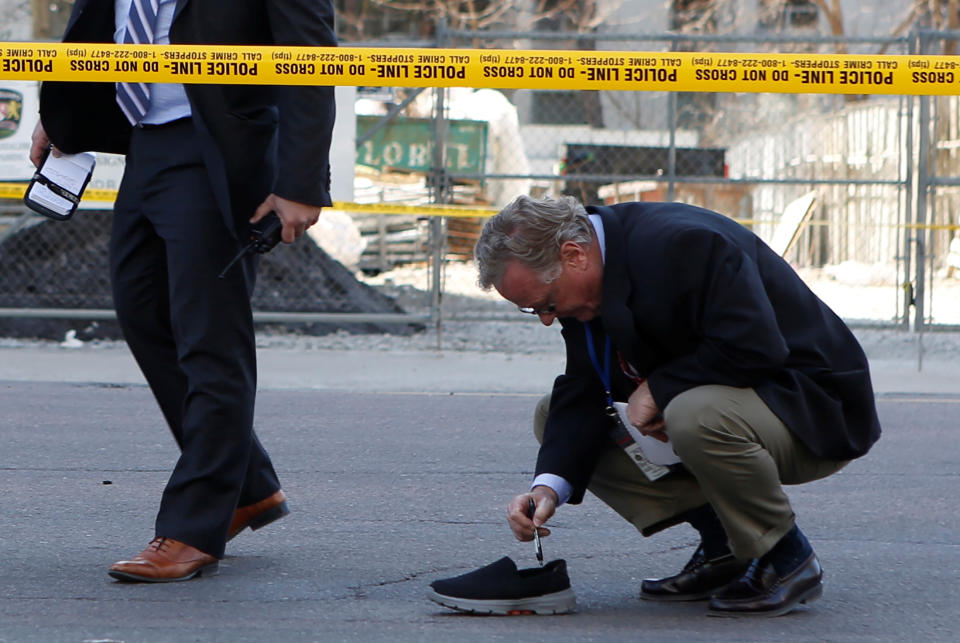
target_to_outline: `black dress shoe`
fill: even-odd
[[[749,565],[749,561],[738,561],[731,553],[714,559],[707,559],[702,545],[697,548],[690,560],[679,574],[661,579],[643,579],[640,597],[645,600],[658,601],[693,601],[706,599],[717,590],[743,575]]]
[[[710,601],[708,614],[714,616],[780,616],[793,610],[801,604],[812,602],[822,595],[822,570],[816,555],[812,554],[792,571],[782,576],[778,575],[773,564],[761,558],[754,561],[742,578],[728,585],[714,594]]]

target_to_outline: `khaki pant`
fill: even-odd
[[[847,464],[818,458],[794,436],[753,390],[714,385],[689,389],[673,399],[664,411],[665,429],[686,469],[651,483],[622,450],[613,445],[601,455],[588,489],[644,534],[649,535],[679,522],[679,514],[708,502],[713,506],[727,533],[731,550],[738,559],[760,557],[793,527],[795,516],[781,485],[802,483],[826,477]],[[548,394],[537,405],[534,422],[535,436],[542,442],[550,400]]]

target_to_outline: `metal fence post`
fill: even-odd
[[[677,105],[678,101],[676,92],[669,92],[667,96],[667,125],[669,139],[667,157],[667,174],[668,182],[667,201],[674,201],[676,197],[676,180],[677,175],[676,156],[677,112]],[[675,39],[671,45],[671,49],[675,51],[678,50],[678,43]]]
[[[906,226],[902,228],[904,237],[898,242],[902,244],[902,256],[898,258],[898,274],[901,261],[903,269],[903,278],[902,283],[898,278],[897,282],[901,287],[903,311],[899,326],[904,330],[909,330],[910,324],[910,309],[913,303],[912,267],[911,262],[911,237],[909,226],[915,215],[915,203],[913,198],[914,168],[913,158],[914,148],[915,97],[909,96],[904,99],[906,106],[905,149],[901,151],[901,161],[905,166],[905,171],[903,176],[905,193],[903,199],[905,211],[902,220]],[[911,36],[908,46],[908,54],[916,53],[916,38]]]
[[[433,136],[432,157],[433,165],[431,171],[433,202],[437,205],[447,203],[449,198],[448,179],[446,171],[446,120],[445,115],[446,88],[436,86],[433,119]],[[431,273],[432,277],[431,309],[437,340],[437,349],[442,347],[442,302],[446,235],[444,217],[435,216],[431,219],[432,259]],[[438,49],[449,46],[449,35],[445,19],[441,17],[436,23],[436,40]]]
[[[913,240],[915,249],[915,269],[916,273],[914,299],[914,329],[917,334],[917,358],[918,370],[922,369],[923,351],[922,334],[925,326],[926,266],[926,232],[927,212],[929,207],[928,196],[932,186],[930,162],[931,158],[931,113],[930,96],[920,96],[919,128],[919,146],[917,168],[917,199]],[[927,40],[921,33],[918,53],[923,54],[927,49]]]
[[[669,141],[667,170],[668,184],[667,201],[674,201],[676,197],[675,193],[677,172],[676,161],[676,144],[677,122],[677,92],[670,92],[668,95],[668,119]]]

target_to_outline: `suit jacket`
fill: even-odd
[[[654,399],[662,411],[676,395],[696,386],[711,384],[753,388],[775,414],[816,455],[836,461],[862,456],[881,435],[866,357],[851,331],[802,281],[790,266],[750,231],[718,213],[681,204],[655,203],[627,203],[608,207],[586,208],[602,218],[606,245],[600,318],[591,322],[598,348],[608,334],[623,360],[647,379]],[[573,502],[580,502],[600,452],[609,446],[604,391],[587,351],[584,325],[575,319],[561,319],[567,351],[566,372],[557,378],[536,472],[562,476],[574,486]],[[612,359],[614,398],[624,402],[635,387]]]
[[[186,91],[193,113],[193,120],[216,198],[231,231],[244,230],[254,208],[271,192],[288,199],[318,206],[330,205],[330,174],[328,157],[335,112],[333,87],[186,84]],[[178,0],[169,36],[172,44],[214,44],[335,46],[334,15],[331,0]],[[46,82],[41,87],[40,106],[41,119],[52,142],[65,152],[98,151],[125,154],[132,129],[115,102],[115,83]],[[76,0],[64,37],[64,42],[114,42],[114,0]]]

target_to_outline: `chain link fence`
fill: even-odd
[[[918,98],[919,123],[917,165],[916,218],[907,235],[913,250],[916,277],[912,284],[915,288],[917,316],[923,323],[920,328],[960,329],[960,217],[960,101],[958,96],[937,96]],[[917,36],[917,53],[956,52],[960,41],[960,32],[920,31]]]
[[[782,252],[816,293],[852,324],[931,330],[960,325],[960,239],[957,234],[960,200],[960,108],[957,97],[928,97],[469,89],[361,88],[357,105],[355,202],[377,205],[455,204],[498,208],[518,194],[572,194],[589,205],[632,200],[677,200],[713,209],[741,221]],[[468,259],[482,220],[386,215],[371,211],[350,213],[367,242],[356,273],[345,269],[312,242],[278,249],[265,258],[254,301],[260,319],[321,332],[345,323],[358,330],[378,331],[430,324],[441,330],[444,319],[470,317],[444,308],[444,264]],[[0,334],[24,318],[76,316],[105,322],[112,316],[104,262],[107,213],[79,214],[66,229],[10,206],[0,216]],[[918,32],[904,38],[862,39],[603,34],[474,32],[449,30],[438,26],[436,46],[518,49],[662,52],[937,53],[960,37],[957,33]],[[387,297],[363,282],[402,264],[424,267],[412,295]],[[67,289],[66,276],[85,276]],[[486,308],[474,310],[489,319]]]
[[[681,201],[712,209],[743,222],[784,255],[823,299],[853,325],[904,327],[943,320],[912,315],[918,299],[927,294],[917,287],[915,203],[917,126],[916,97],[815,95],[504,90],[516,109],[520,125],[509,163],[480,177],[453,173],[450,180],[479,180],[488,184],[528,181],[527,189],[498,191],[573,195],[589,205],[634,200]],[[781,53],[912,53],[917,37],[861,39],[605,34],[440,32],[451,46],[482,46],[501,49],[559,49],[605,51]]]
[[[120,333],[115,321],[109,277],[108,246],[112,216],[111,211],[82,211],[66,222],[55,221],[9,206],[0,221],[0,336],[63,339],[67,332],[79,340],[120,338]],[[308,334],[325,334],[334,329],[365,333],[374,332],[409,333],[423,328],[428,315],[407,313],[395,300],[357,280],[353,274],[309,239],[291,245],[283,244],[261,257],[253,300],[256,320],[266,327]]]

